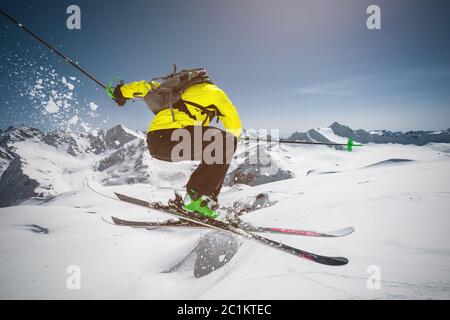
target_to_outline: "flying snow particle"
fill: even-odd
[[[45,107],[45,111],[48,113],[57,113],[59,111],[59,107],[50,97],[50,99],[47,103]]]
[[[91,129],[89,125],[84,122],[81,122],[80,126],[86,131],[84,132],[88,132],[92,130]]]
[[[94,103],[94,102],[90,102],[89,105],[89,106],[92,111],[96,111],[98,107],[99,106]]]
[[[62,83],[66,85],[69,89],[69,90],[73,90],[75,86],[67,81],[65,77],[62,77]]]
[[[70,119],[68,121],[68,126],[70,126],[75,125],[78,121],[79,119],[77,115],[75,115]]]

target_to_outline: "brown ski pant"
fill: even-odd
[[[186,186],[187,190],[192,190],[203,195],[209,196],[216,200],[224,182],[224,179],[237,146],[237,140],[235,136],[220,129],[214,127],[204,126],[188,126],[181,129],[165,129],[148,132],[147,138],[147,142],[150,153],[154,158],[164,161],[173,162],[188,160],[199,160],[200,164],[192,174]],[[190,141],[184,141],[186,134],[190,139]],[[181,148],[181,143],[182,143],[189,148]],[[182,139],[179,138],[180,133],[184,134]],[[179,130],[185,130],[181,132]]]

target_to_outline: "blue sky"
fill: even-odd
[[[355,128],[402,130],[426,129],[432,130],[450,127],[450,20],[450,2],[443,0],[423,1],[407,0],[386,1],[344,0],[182,0],[150,1],[139,0],[119,1],[29,1],[16,0],[1,4],[1,8],[75,60],[104,83],[118,75],[126,81],[145,80],[167,73],[174,62],[180,67],[206,67],[215,83],[225,90],[239,111],[245,128],[280,128],[284,132],[327,126],[335,120]],[[146,130],[153,116],[143,103],[135,102],[120,109],[93,83],[0,15],[2,78],[7,79],[0,86],[2,100],[0,128],[23,123],[49,130],[54,124],[24,92],[42,75],[30,69],[50,66],[60,76],[77,78],[75,91],[78,107],[83,110],[91,101],[98,105],[95,116],[90,116],[88,120],[93,126],[108,127],[121,123],[135,129]],[[366,27],[366,9],[371,3],[381,6],[381,30],[370,31]],[[75,3],[81,7],[81,30],[67,30],[66,25],[66,7]],[[35,61],[34,65],[24,65],[25,61]],[[44,81],[43,86],[50,89],[52,85]],[[11,62],[20,59],[21,66]]]

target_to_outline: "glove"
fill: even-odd
[[[120,106],[121,106],[125,105],[127,99],[123,97],[122,93],[120,89],[124,84],[122,80],[115,88],[113,92],[113,100]]]

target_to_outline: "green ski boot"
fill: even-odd
[[[195,212],[201,215],[205,216],[209,218],[215,219],[219,217],[219,213],[214,210],[213,207],[216,203],[213,199],[207,196],[201,195],[194,192],[188,192],[185,197],[184,202],[183,208],[189,211]]]

